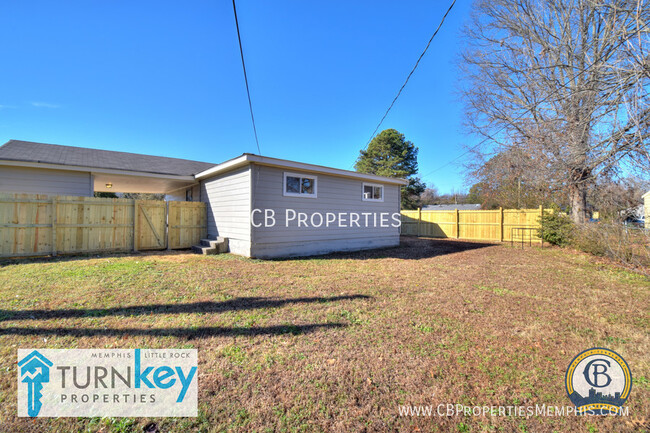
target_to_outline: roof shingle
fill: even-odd
[[[172,175],[190,176],[217,165],[212,163],[173,158],[95,149],[14,140],[10,141],[0,147],[0,160],[8,160],[98,168],[123,170]]]

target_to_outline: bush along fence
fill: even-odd
[[[0,194],[0,257],[13,257],[108,251],[128,251],[189,248],[207,235],[207,212],[205,203],[80,197],[15,194]]]
[[[446,238],[508,242],[530,242],[541,243],[542,241],[538,235],[538,231],[540,227],[540,219],[544,211],[541,206],[537,209],[511,209],[485,210],[465,210],[433,211],[421,210],[401,211],[401,235],[407,235]]]

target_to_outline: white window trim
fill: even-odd
[[[385,187],[383,184],[369,183],[363,182],[361,191],[362,201],[371,202],[384,202]],[[367,198],[365,198],[364,190],[366,186],[379,187],[380,187],[382,192],[381,195],[381,199]]]
[[[282,192],[283,190],[283,196],[291,197],[312,198],[317,198],[318,178],[317,176],[311,174],[301,173],[284,172],[283,179]],[[309,178],[314,180],[314,194],[298,193],[291,193],[286,191],[286,185],[287,177]]]

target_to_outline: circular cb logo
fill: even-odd
[[[566,390],[570,400],[576,407],[579,413],[588,414],[617,414],[631,393],[632,377],[629,367],[624,359],[614,351],[603,348],[592,348],[582,352],[575,357],[567,369],[565,381]]]

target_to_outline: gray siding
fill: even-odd
[[[223,236],[229,238],[229,246],[232,253],[246,256],[250,256],[250,244],[251,236],[250,223],[251,187],[249,166],[210,178],[201,181],[201,201],[207,203],[208,209],[208,235],[213,236]]]
[[[23,167],[7,166],[0,166],[0,192],[9,193],[47,194],[52,195],[93,196],[93,187],[90,172],[84,172]]]
[[[286,227],[285,221],[286,209],[293,209],[297,212],[304,212],[310,215],[316,212],[323,214],[327,212],[353,212],[357,213],[368,212],[379,214],[383,212],[392,214],[400,211],[399,186],[384,184],[384,202],[368,202],[362,200],[362,180],[353,179],[317,174],[317,198],[291,197],[283,197],[283,176],[285,171],[296,173],[311,173],[300,171],[253,165],[252,183],[253,193],[253,209],[275,209],[276,225],[273,227],[252,227],[252,256],[262,258],[323,254],[334,251],[347,251],[394,246],[399,245],[399,228],[395,227],[384,228],[380,227],[328,227],[313,228],[297,227],[293,225]],[[255,223],[261,222],[260,215],[255,215]],[[389,217],[389,224],[393,222]]]

